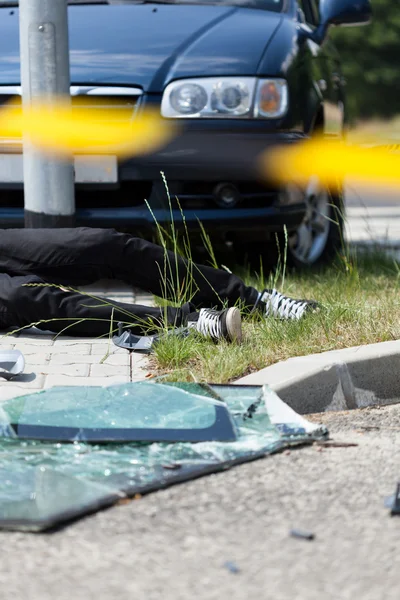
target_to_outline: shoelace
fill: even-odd
[[[222,329],[220,316],[219,312],[208,309],[202,308],[199,313],[199,317],[196,326],[197,331],[206,336],[210,336],[213,338],[218,339],[222,337]]]
[[[263,295],[262,300],[266,305],[266,315],[283,318],[291,318],[300,319],[303,315],[307,308],[308,304],[306,301],[296,300],[285,296],[276,290],[272,290],[272,292],[265,292]]]

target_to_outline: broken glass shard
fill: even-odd
[[[46,528],[51,527],[60,521],[60,514],[63,514],[63,520],[71,519],[81,514],[104,507],[126,496],[114,486],[85,480],[64,474],[45,466],[27,467],[23,466],[16,472],[0,467],[1,487],[0,516],[0,526],[9,529],[26,529],[32,531],[43,529],[43,521],[46,521]],[[15,485],[18,485],[18,493],[16,494]]]
[[[326,428],[307,421],[288,408],[268,386],[213,385],[184,383],[175,384],[142,382],[107,387],[83,387],[55,388],[4,402],[0,416],[0,528],[38,531],[113,503],[125,495],[143,494],[183,481],[226,469],[234,465],[259,458],[288,446],[307,443],[327,436]],[[173,426],[180,434],[206,431],[218,424],[218,409],[221,405],[228,411],[233,438],[223,441],[219,438],[209,441],[164,443],[88,443],[87,434],[94,424],[112,434],[135,423],[137,431],[144,431],[148,426],[159,435]],[[30,427],[63,429],[71,426],[80,431],[82,436],[71,443],[17,439],[16,434],[21,426],[28,435]],[[115,403],[113,417],[109,411]]]
[[[212,397],[206,395],[200,386],[191,391],[174,386],[143,382],[139,382],[123,386],[71,388],[67,387],[52,388],[39,393],[17,398],[4,403],[1,424],[4,433],[4,416],[8,419],[11,429],[19,439],[32,439],[57,441],[116,442],[169,442],[234,441],[237,437],[234,422],[224,402],[214,393]],[[201,388],[201,395],[196,393]]]

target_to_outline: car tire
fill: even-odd
[[[341,189],[334,192],[320,185],[317,178],[313,178],[307,187],[306,192],[307,211],[303,221],[297,229],[281,237],[281,246],[284,250],[287,245],[287,260],[288,266],[295,267],[299,269],[307,269],[323,265],[333,261],[344,244],[344,210],[343,193]]]
[[[315,204],[314,191],[316,183],[315,179],[307,189],[309,206],[303,221],[297,229],[287,232],[281,232],[272,236],[270,241],[260,241],[235,245],[235,255],[238,262],[247,264],[258,271],[262,268],[264,272],[273,271],[278,267],[282,269],[284,264],[289,268],[304,269],[317,268],[334,260],[344,243],[344,210],[343,195],[341,190],[337,190],[333,193],[326,189],[318,188],[323,196],[319,198],[319,212],[312,209]]]

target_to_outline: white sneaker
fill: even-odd
[[[266,289],[261,292],[260,302],[265,311],[265,316],[270,316],[282,319],[300,319],[308,312],[313,312],[319,309],[318,303],[312,300],[300,299],[293,299],[282,294],[275,289]]]
[[[194,320],[192,315],[191,321],[188,322],[188,328],[194,328],[205,337],[209,337],[215,340],[224,339],[230,342],[235,341],[240,343],[242,339],[241,315],[239,309],[235,307],[231,307],[220,311],[212,309],[202,308],[196,315],[198,319]]]

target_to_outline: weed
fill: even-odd
[[[298,321],[280,321],[255,313],[244,320],[244,340],[241,346],[224,342],[217,344],[194,333],[187,337],[163,336],[155,346],[152,359],[156,372],[171,380],[226,382],[289,357],[363,344],[391,340],[400,338],[400,269],[397,261],[376,249],[369,252],[357,252],[348,246],[343,239],[336,260],[329,266],[316,272],[308,271],[293,273],[287,270],[287,255],[288,237],[286,229],[284,249],[278,246],[279,256],[276,270],[266,277],[260,257],[260,272],[253,274],[249,268],[240,273],[247,284],[260,290],[264,288],[278,288],[286,294],[296,298],[314,298],[321,304],[321,311]],[[194,274],[197,268],[192,258],[189,234],[181,207],[177,200],[183,223],[183,233],[179,233],[175,226],[171,200],[166,180],[162,173],[170,208],[171,223],[168,229],[162,228],[153,215],[161,245],[164,249],[164,263],[158,266],[163,286],[163,297],[155,300],[161,306],[191,301],[197,288]],[[210,238],[200,222],[203,242],[213,267],[218,266]],[[113,308],[122,309],[110,301],[84,292],[87,296]],[[186,268],[184,273],[177,268],[177,254],[184,257]],[[124,326],[129,327],[133,320],[129,311],[125,311]],[[108,338],[116,331],[112,315]],[[52,320],[44,320],[14,331],[7,335],[34,325],[48,323]],[[158,327],[161,332],[169,326],[166,318]],[[59,333],[63,333],[74,325],[69,318],[68,325]],[[142,323],[143,328],[150,327],[147,321]],[[338,213],[338,219],[344,216]]]
[[[172,380],[182,379],[215,382],[226,382],[290,357],[359,345],[400,339],[400,270],[397,262],[380,251],[362,252],[352,251],[340,257],[331,265],[317,272],[285,272],[284,291],[291,296],[314,298],[320,302],[321,310],[300,320],[282,321],[253,314],[243,321],[244,337],[242,346],[215,344],[203,339],[193,341],[191,335],[188,341],[192,346],[193,352],[187,354],[180,360],[177,350],[167,339],[158,344],[153,360],[157,371],[163,373],[168,355],[168,378]],[[260,277],[249,272],[242,274],[247,284],[260,288]],[[273,279],[275,284],[282,282],[282,270],[278,278]]]

